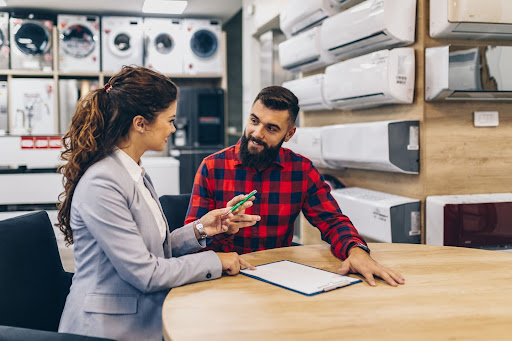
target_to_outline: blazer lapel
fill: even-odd
[[[143,180],[145,185],[148,189],[150,191],[151,195],[153,198],[157,203],[161,213],[164,218],[164,221],[166,225],[166,237],[163,244],[164,251],[164,255],[166,258],[170,258],[172,254],[171,249],[171,247],[168,241],[170,236],[169,233],[169,228],[167,220],[163,211],[158,197],[154,188],[151,180],[149,176],[149,175],[144,172]]]

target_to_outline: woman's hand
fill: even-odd
[[[242,266],[248,268],[252,270],[256,270],[257,269],[241,257],[235,252],[226,253],[216,252],[216,253],[220,260],[222,264],[222,270],[229,275],[234,275],[238,274]]]
[[[257,215],[248,215],[244,214],[245,210],[253,205],[254,196],[249,199],[243,204],[232,212],[229,212],[231,208],[244,199],[245,199],[246,195],[239,195],[228,201],[226,208],[213,210],[204,215],[200,220],[203,225],[206,235],[211,236],[225,232],[232,234],[236,233],[240,228],[254,225],[261,218]]]
[[[238,232],[240,228],[252,226],[258,222],[261,218],[257,215],[249,215],[245,214],[245,210],[253,205],[253,202],[255,199],[254,195],[246,202],[235,210],[228,216],[229,220],[227,233],[234,234]],[[245,199],[246,195],[239,195],[231,199],[227,204],[228,208],[235,206],[239,202]]]

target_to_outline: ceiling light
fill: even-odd
[[[145,0],[142,10],[143,13],[152,13],[173,14],[182,14],[187,6],[188,1],[159,0],[158,0]]]
[[[6,1],[4,0],[0,0],[0,6],[7,6]]]

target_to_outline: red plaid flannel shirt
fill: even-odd
[[[240,254],[291,245],[295,221],[301,210],[310,223],[320,230],[322,239],[330,244],[332,253],[338,258],[346,259],[350,248],[356,243],[366,244],[347,216],[343,215],[337,203],[330,193],[330,188],[310,160],[285,148],[281,148],[278,156],[271,166],[260,172],[242,165],[238,153],[240,146],[240,140],[236,145],[227,148],[205,158],[199,167],[195,178],[192,195],[185,224],[195,221],[211,210],[226,207],[227,203],[235,196],[248,193],[255,189],[258,191],[254,204],[244,213],[260,215],[262,219],[253,226],[242,228],[234,235],[223,233],[212,237],[207,249],[222,252],[230,252],[235,251]]]

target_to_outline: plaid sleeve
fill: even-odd
[[[194,181],[193,189],[185,222],[185,225],[199,219],[211,210],[216,209],[216,203],[214,195],[215,189],[210,185],[209,176],[210,174],[206,160],[203,160],[197,171]],[[211,237],[207,247],[200,251],[212,250],[218,252],[229,252],[233,251],[233,235],[222,233]]]
[[[302,209],[305,216],[309,222],[320,230],[322,239],[330,244],[333,255],[343,260],[347,258],[349,249],[356,243],[367,244],[364,240],[358,233],[349,218],[342,213],[337,203],[330,193],[330,188],[316,168],[311,164],[308,175],[307,193],[305,202]]]
[[[209,188],[208,176],[209,172],[205,160],[203,160],[199,167],[195,177],[192,193],[187,214],[185,221],[185,225],[194,221],[200,218],[211,210],[215,209],[215,201],[213,197],[213,190]]]

